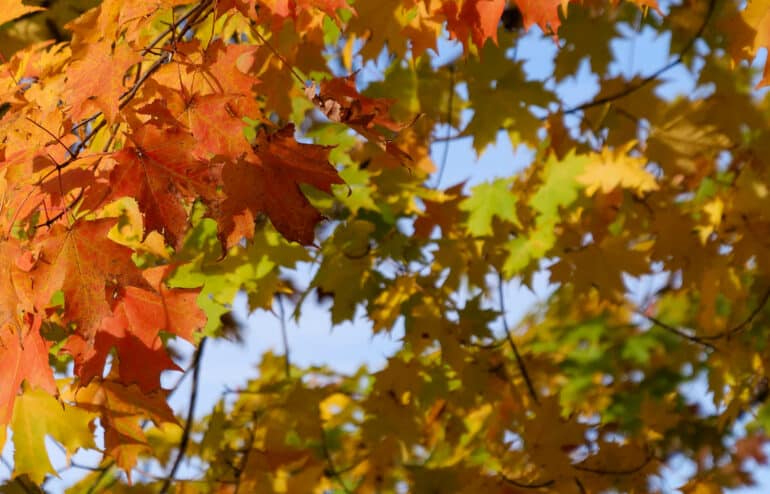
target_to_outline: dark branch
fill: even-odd
[[[173,465],[160,490],[160,494],[166,494],[186,453],[194,420],[194,411],[197,399],[200,371],[201,366],[200,364],[204,348],[207,340],[205,336],[201,341],[193,359],[191,366],[194,368],[191,386],[191,394],[187,412],[187,416],[180,443],[178,454]]]
[[[562,111],[561,114],[566,115],[574,113],[590,108],[603,105],[625,97],[643,88],[652,82],[656,80],[662,75],[683,62],[685,58],[693,48],[697,40],[701,37],[711,18],[715,9],[716,0],[710,0],[707,12],[699,28],[693,36],[682,49],[676,59],[665,65],[635,84],[630,84],[625,88],[613,94],[598,98],[569,109]]]
[[[281,293],[276,296],[278,302],[280,326],[284,350],[284,358],[285,374],[287,379],[291,378],[290,346],[289,346],[286,322],[284,306]]]
[[[323,454],[328,465],[327,473],[337,481],[343,491],[347,494],[352,494],[352,491],[348,487],[342,478],[333,461],[326,442],[326,433],[322,425],[321,430],[321,445]]]
[[[648,465],[655,457],[651,455],[646,457],[642,463],[638,466],[626,469],[619,469],[615,470],[594,468],[587,467],[579,465],[573,465],[573,468],[577,470],[602,475],[616,475],[620,476],[625,475],[631,475],[640,471]]]
[[[502,474],[499,474],[501,479],[505,482],[509,484],[518,488],[527,489],[537,489],[546,488],[551,486],[556,482],[553,480],[549,480],[541,482],[530,483],[526,483],[512,479]]]
[[[519,352],[507,323],[505,306],[504,302],[503,281],[502,276],[498,270],[498,292],[502,321],[507,340],[511,347],[514,354],[517,365],[526,384],[529,394],[534,402],[539,405],[539,400],[536,392],[524,362]]]
[[[767,304],[770,299],[770,288],[766,290],[757,306],[744,320],[737,325],[714,335],[702,336],[701,339],[706,340],[714,340],[724,338],[728,338],[747,329],[762,310]]]
[[[454,65],[449,65],[450,75],[450,82],[447,115],[446,119],[448,127],[446,139],[444,141],[444,146],[443,153],[437,176],[436,182],[434,188],[438,189],[440,185],[446,166],[448,159],[448,155],[450,144],[450,140],[452,129],[452,118],[454,103],[455,81],[455,69]]]
[[[683,330],[666,323],[654,317],[637,310],[637,313],[655,325],[669,332],[694,343],[703,346],[712,350],[712,351],[716,351],[716,347],[713,345],[705,341],[700,337],[689,334]]]

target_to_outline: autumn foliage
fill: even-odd
[[[674,465],[690,462],[681,491],[702,494],[753,483],[750,464],[767,464],[770,354],[770,107],[764,91],[770,76],[756,56],[770,47],[770,1],[696,0],[659,4],[653,0],[202,0],[81,0],[42,2],[2,1],[0,18],[0,444],[13,443],[11,471],[1,492],[41,492],[57,474],[44,438],[56,441],[69,469],[83,470],[67,492],[290,492],[543,493],[659,492]],[[229,390],[213,410],[193,415],[206,340],[238,337],[230,305],[238,291],[247,294],[250,309],[299,316],[306,304],[323,303],[335,325],[355,320],[375,333],[398,332],[401,346],[383,368],[344,374],[327,367],[304,368],[268,351],[247,386]],[[502,134],[534,156],[524,171],[474,185],[440,183],[447,159],[432,161],[431,146],[467,139],[479,155]],[[672,55],[661,66],[624,76],[613,66],[625,62],[613,45],[639,33],[663,36]],[[506,315],[506,282],[532,287],[545,274],[553,288],[515,324]],[[539,36],[557,50],[548,76],[535,79],[525,69],[517,44]],[[193,384],[188,414],[174,415],[160,376],[184,370]],[[592,98],[569,104],[561,85],[586,69],[599,86]],[[690,82],[686,93],[661,88],[674,72]],[[196,351],[188,364],[172,352],[181,340]],[[436,56],[441,43],[458,47],[456,59]],[[296,276],[299,264],[312,267],[310,276]],[[361,72],[372,65],[383,72],[376,78]],[[71,456],[88,449],[89,465]]]

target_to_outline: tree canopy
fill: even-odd
[[[770,77],[762,55],[770,45],[770,0],[700,0],[542,0],[84,0],[33,2],[4,0],[0,18],[0,443],[14,445],[4,492],[40,492],[65,469],[82,472],[67,492],[281,493],[633,493],[665,491],[667,473],[680,460],[692,466],[679,487],[686,494],[707,494],[753,484],[752,465],[767,464],[770,351],[770,104],[763,89]],[[236,293],[246,293],[249,308],[298,318],[309,304],[323,304],[335,325],[355,320],[376,334],[401,330],[400,346],[383,367],[342,374],[331,366],[298,367],[287,355],[267,351],[247,385],[226,391],[214,409],[193,414],[207,340],[241,335],[231,307]],[[502,135],[533,156],[524,170],[474,185],[441,183],[447,156],[434,160],[430,147],[467,138],[479,155]],[[627,54],[616,47],[641,33],[664,42],[670,54],[665,63],[631,75],[617,71]],[[518,322],[506,316],[505,282],[531,284],[545,274],[553,289]],[[531,38],[547,39],[557,51],[543,78],[527,72],[518,43]],[[160,375],[179,370],[193,384],[186,413],[173,413]],[[563,88],[579,75],[597,87],[583,102],[568,102]],[[180,340],[196,349],[189,365],[173,353]],[[688,81],[689,91],[662,90],[673,75]],[[436,55],[441,43],[462,47],[456,59]],[[48,456],[60,450],[68,465],[57,469]],[[80,450],[91,450],[89,465],[71,459]],[[374,66],[382,71],[376,78],[360,69]],[[695,384],[709,392],[693,396]]]

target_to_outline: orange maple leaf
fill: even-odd
[[[459,40],[467,52],[469,37],[478,48],[482,48],[487,39],[491,39],[497,44],[497,30],[506,2],[502,0],[462,0],[443,3],[442,10],[447,20],[447,28],[452,38]]]
[[[515,0],[518,7],[521,12],[525,29],[529,29],[533,24],[537,24],[545,33],[549,33],[556,34],[561,24],[559,16],[559,8],[561,7],[566,15],[568,4],[573,0]]]
[[[41,241],[39,256],[30,273],[35,287],[35,305],[38,311],[42,312],[49,307],[53,294],[60,290],[64,293],[65,305],[62,318],[65,323],[75,323],[79,334],[88,342],[92,342],[103,318],[112,315],[111,303],[114,292],[125,286],[142,286],[147,285],[131,258],[133,251],[110,240],[107,235],[115,223],[115,219],[102,219],[94,221],[79,221],[68,228],[60,224],[54,225]]]
[[[112,315],[104,318],[92,346],[81,336],[75,333],[68,341],[65,348],[75,358],[75,373],[83,383],[89,383],[94,377],[101,376],[107,356],[114,347],[117,351],[119,380],[127,385],[136,384],[146,393],[160,388],[160,374],[166,370],[179,370],[178,366],[171,360],[159,336],[161,330],[192,341],[193,333],[206,325],[206,316],[197,306],[195,301],[200,290],[180,289],[168,289],[162,281],[172,269],[169,265],[144,270],[143,276],[152,289],[127,286],[115,295],[118,300]]]
[[[26,326],[22,328],[15,328],[11,325],[5,324],[0,328],[0,375],[3,379],[0,383],[0,427],[5,427],[11,418],[15,399],[23,380],[30,385],[42,388],[52,394],[56,394],[57,390],[48,356],[51,345],[40,336],[41,318],[27,313],[25,317]]]
[[[106,42],[87,44],[81,58],[73,63],[71,67],[67,72],[67,81],[65,85],[64,98],[71,105],[70,115],[73,120],[80,120],[88,117],[97,111],[102,111],[107,121],[111,123],[116,121],[120,103],[120,98],[128,87],[124,83],[124,75],[129,68],[141,60],[141,55],[126,44],[119,44],[113,48]]]

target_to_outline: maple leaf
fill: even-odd
[[[259,79],[252,74],[256,48],[248,45],[234,44],[225,44],[223,40],[217,39],[206,46],[199,63],[191,66],[187,69],[191,83],[187,88],[189,93],[212,94],[238,94],[246,96],[252,95],[254,86],[259,83]],[[196,81],[191,77],[195,74],[201,74],[204,76]],[[198,42],[194,41],[191,48],[198,46]]]
[[[189,227],[188,210],[193,200],[199,196],[211,201],[217,198],[216,185],[219,171],[209,163],[199,159],[192,153],[197,143],[192,135],[178,127],[160,127],[153,125],[145,125],[130,135],[131,144],[111,156],[117,164],[110,173],[111,190],[107,199],[111,200],[126,196],[135,198],[145,217],[145,229],[159,231],[173,245],[178,245]]]
[[[27,390],[20,396],[14,409],[11,425],[14,445],[14,475],[26,474],[35,483],[41,483],[47,474],[56,472],[50,462],[45,443],[46,436],[50,436],[63,446],[68,456],[79,448],[96,448],[90,423],[96,415],[82,409],[60,403],[45,390]]]
[[[195,303],[200,290],[186,289],[168,289],[163,281],[170,271],[168,265],[145,270],[142,274],[152,290],[135,287],[126,287],[116,294],[117,301],[112,315],[104,318],[91,346],[79,333],[71,336],[64,347],[75,358],[75,373],[83,383],[89,383],[94,377],[101,376],[108,355],[113,348],[117,351],[119,380],[126,384],[136,384],[146,393],[160,388],[160,374],[166,370],[179,370],[178,366],[171,360],[159,335],[161,330],[192,342],[194,332],[204,327],[207,319]]]
[[[436,226],[441,227],[441,233],[444,238],[448,237],[456,230],[461,217],[460,209],[460,205],[464,199],[462,193],[465,183],[462,182],[446,189],[443,196],[432,200],[424,200],[425,206],[425,210],[424,214],[417,218],[414,225],[415,231],[415,235],[419,237],[428,238]]]
[[[494,216],[511,222],[515,225],[521,226],[516,215],[516,198],[510,189],[510,181],[503,179],[499,179],[491,183],[483,183],[474,187],[472,195],[461,202],[458,208],[469,213],[467,224],[468,231],[475,236],[492,235],[492,220]]]
[[[94,380],[88,386],[71,390],[65,398],[73,402],[86,411],[98,413],[101,423],[105,430],[104,443],[106,453],[115,460],[118,466],[128,472],[134,467],[140,454],[151,450],[139,422],[140,418],[146,417],[158,426],[164,423],[178,424],[176,419],[166,400],[167,392],[162,390],[146,393],[136,386],[127,386],[117,381],[111,375],[103,380]]]
[[[239,160],[224,164],[222,176],[226,198],[220,206],[220,234],[228,246],[235,244],[243,237],[249,238],[253,237],[254,221],[261,212],[267,214],[276,229],[288,239],[307,244],[313,243],[315,226],[323,217],[309,202],[301,190],[299,184],[309,184],[331,195],[331,185],[343,183],[336,170],[328,161],[329,147],[298,143],[294,138],[294,126],[290,124],[272,134],[260,133],[253,151]]]
[[[26,381],[30,386],[38,387],[50,394],[55,394],[57,390],[48,359],[51,343],[45,341],[40,334],[41,318],[28,315],[29,326],[18,330],[6,324],[0,327],[0,373],[3,377],[0,387],[0,426],[3,432],[11,417],[15,400],[21,386],[22,382]],[[5,436],[0,432],[0,438]]]
[[[317,89],[315,83],[305,88],[306,94],[330,120],[348,125],[369,140],[399,159],[410,161],[410,157],[387,139],[383,134],[384,130],[392,132],[398,132],[411,125],[394,122],[389,115],[389,108],[393,104],[393,100],[371,98],[361,95],[356,88],[355,80],[357,75],[354,73],[346,77],[338,77],[321,83],[316,94]]]
[[[447,21],[447,28],[452,38],[459,40],[465,47],[467,52],[469,37],[478,48],[482,48],[487,39],[491,39],[497,44],[497,33],[498,25],[505,7],[505,0],[460,0],[458,1],[443,2],[441,11],[445,14]]]
[[[124,286],[144,286],[145,282],[131,258],[131,250],[112,241],[107,234],[115,223],[114,219],[102,219],[93,221],[78,221],[69,228],[57,223],[40,243],[39,256],[30,273],[35,287],[35,306],[41,311],[51,306],[52,295],[61,290],[66,304],[63,311],[63,321],[77,324],[77,331],[87,342],[92,343],[102,320],[112,314],[113,295]]]
[[[23,252],[18,243],[12,240],[0,241],[0,285],[2,292],[0,299],[0,375],[4,376],[0,383],[0,444],[4,443],[5,429],[11,417],[16,397],[23,381],[31,387],[38,387],[51,394],[55,394],[57,390],[49,363],[49,350],[52,344],[44,340],[40,333],[42,318],[33,312],[33,296],[32,283],[25,271],[33,261],[29,252]]]
[[[138,112],[152,117],[149,124],[168,129],[183,128],[189,132],[193,139],[188,142],[192,156],[204,160],[212,156],[225,156],[235,159],[251,148],[243,132],[246,127],[243,119],[259,113],[255,108],[255,103],[252,98],[238,94],[221,94],[217,93],[205,94],[187,94],[186,90],[179,92],[163,86],[148,84],[148,89],[145,93],[153,93],[153,98],[150,103],[139,108]],[[156,92],[159,97],[154,98]]]
[[[752,0],[746,4],[745,9],[732,15],[723,21],[723,26],[733,35],[729,37],[729,46],[732,57],[735,61],[746,59],[752,60],[760,49],[770,47],[770,3],[763,0]],[[761,80],[757,84],[758,88],[770,84],[770,64],[765,63],[764,69]]]
[[[325,14],[339,23],[338,10],[346,10],[355,13],[355,9],[350,6],[346,0],[259,0],[259,3],[266,8],[276,17],[278,22],[273,25],[273,30],[278,31],[282,25],[282,21],[290,18],[295,19],[305,11],[310,11],[313,9],[318,9]]]
[[[568,4],[575,0],[515,0],[518,7],[521,12],[525,29],[529,29],[532,25],[537,24],[545,33],[556,33],[561,23],[559,16],[559,9],[560,7],[566,16]]]
[[[3,5],[3,9],[0,13],[0,26],[10,21],[28,14],[44,10],[43,7],[24,5],[21,0],[9,0]]]
[[[108,43],[103,42],[86,45],[85,51],[80,59],[74,63],[68,73],[68,79],[65,87],[64,98],[71,105],[70,116],[75,120],[81,120],[96,111],[101,111],[109,123],[114,123],[117,118],[121,97],[127,88],[124,82],[124,77],[128,69],[141,60],[140,54],[125,43],[117,44],[114,48]]]
[[[654,176],[644,169],[647,163],[644,159],[630,156],[626,154],[635,143],[631,143],[626,149],[616,152],[604,150],[601,155],[594,158],[586,166],[583,174],[576,178],[578,182],[587,186],[586,192],[590,197],[598,190],[605,194],[610,192],[617,187],[621,187],[633,190],[639,196],[647,192],[659,189]]]
[[[346,27],[346,32],[352,35],[349,49],[353,49],[353,40],[360,39],[367,40],[359,52],[366,60],[374,59],[381,51],[386,44],[389,51],[400,58],[405,57],[409,50],[415,58],[425,53],[428,48],[436,48],[436,43],[444,24],[444,19],[437,14],[441,7],[441,2],[410,2],[406,4],[399,0],[382,0],[376,3],[368,2],[360,2],[356,3],[357,15],[349,20]]]

